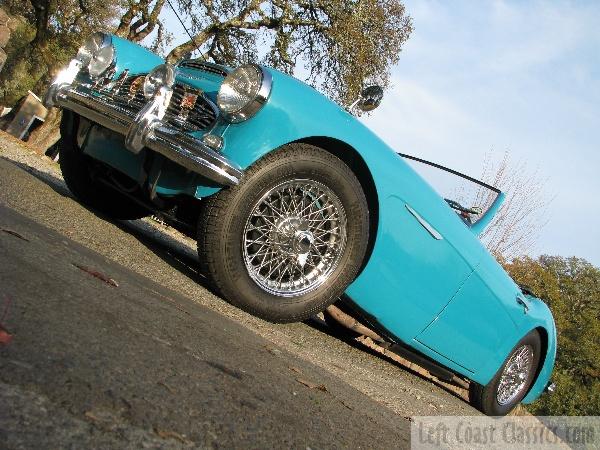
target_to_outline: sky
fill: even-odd
[[[407,12],[413,18],[415,30],[404,46],[399,62],[392,70],[392,84],[379,108],[362,120],[396,150],[429,159],[476,177],[482,172],[486,157],[497,163],[507,152],[513,164],[524,164],[527,172],[545,183],[545,194],[549,202],[547,220],[530,255],[546,254],[581,257],[600,267],[600,110],[600,1],[542,1],[404,0]],[[172,30],[179,30],[180,25],[169,20]]]
[[[387,91],[381,106],[363,121],[396,150],[436,161],[472,176],[480,176],[487,156],[499,162],[507,151],[511,161],[524,164],[528,173],[543,181],[549,203],[546,223],[531,254],[547,254],[582,257],[600,267],[600,49],[600,2],[548,1],[466,1],[404,0],[407,11],[413,18],[415,30],[405,45],[399,63],[392,69],[392,87]]]

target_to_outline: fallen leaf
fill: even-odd
[[[162,430],[155,428],[154,430],[157,435],[162,438],[172,438],[177,440],[184,444],[189,444],[187,445],[193,444],[193,441],[191,441],[187,439],[182,435],[174,431]]]
[[[12,336],[6,329],[2,324],[5,320],[8,315],[9,310],[12,302],[12,298],[8,296],[4,296],[5,302],[4,300],[5,305],[4,310],[0,319],[0,344],[7,345],[12,341]]]
[[[114,287],[118,287],[118,283],[113,279],[95,270],[85,266],[74,263],[72,263],[74,266],[83,271],[97,278]]]
[[[13,336],[0,326],[0,344],[4,345],[8,345],[12,340]]]
[[[294,372],[299,374],[301,373],[300,369],[297,368],[292,366],[289,366],[289,369]]]
[[[278,356],[282,354],[282,351],[278,349],[270,347],[270,346],[265,345],[264,348],[270,353],[276,356]]]
[[[85,417],[91,420],[95,421],[99,421],[100,419],[94,415],[91,411],[86,411],[84,414]]]
[[[168,390],[171,394],[173,394],[175,393],[174,389],[165,382],[164,381],[160,381],[156,383],[162,386]]]
[[[12,230],[1,228],[2,231],[6,233],[16,237],[27,242],[30,242],[30,240],[26,238],[22,235]]]
[[[338,399],[342,405],[349,409],[349,410],[353,410],[355,409],[345,403],[344,401]]]
[[[316,389],[325,392],[329,392],[324,384],[318,384],[314,383],[298,378],[297,377],[296,381],[301,384],[302,384],[311,389]]]

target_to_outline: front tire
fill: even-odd
[[[470,392],[470,399],[473,405],[485,414],[491,416],[503,416],[507,414],[518,405],[527,393],[534,380],[541,356],[541,340],[538,331],[533,330],[518,342],[494,377],[485,387],[475,383],[471,383]]]
[[[368,244],[368,206],[360,184],[351,170],[340,160],[331,154],[313,145],[296,143],[286,145],[266,156],[249,168],[240,184],[232,188],[222,190],[207,200],[204,213],[199,222],[198,247],[201,271],[209,276],[214,286],[227,300],[252,314],[273,322],[290,322],[303,320],[324,309],[341,295],[360,269]]]
[[[92,159],[83,153],[77,144],[76,135],[79,124],[79,115],[69,114],[65,111],[61,125],[61,138],[58,144],[60,148],[59,153],[59,163],[64,180],[68,188],[80,202],[114,219],[130,220],[142,218],[149,214],[149,210],[143,207],[116,190],[105,185],[92,175],[93,171]]]

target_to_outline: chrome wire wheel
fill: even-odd
[[[503,405],[509,404],[519,396],[527,385],[530,374],[533,368],[534,351],[532,345],[523,345],[513,352],[502,373],[499,383],[496,397],[498,404]]]
[[[347,218],[340,199],[329,187],[317,181],[308,179],[294,179],[277,185],[265,193],[253,207],[245,225],[242,242],[244,262],[250,278],[265,291],[271,294],[283,297],[296,297],[314,290],[324,283],[336,268],[344,252],[347,235]]]

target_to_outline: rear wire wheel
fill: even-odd
[[[475,383],[471,383],[469,395],[472,404],[488,416],[502,416],[507,414],[518,405],[528,392],[534,380],[541,357],[541,340],[538,330],[533,330],[518,342],[494,377],[485,387]]]

